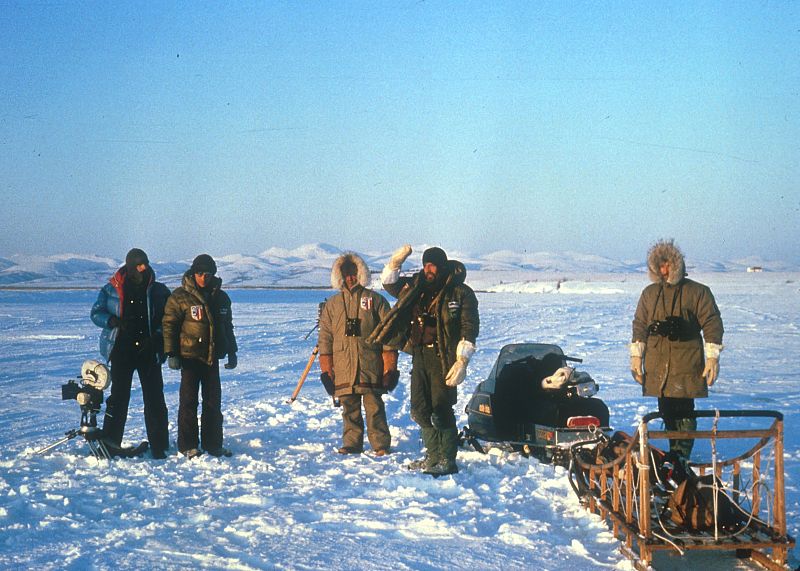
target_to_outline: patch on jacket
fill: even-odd
[[[449,302],[448,303],[448,312],[449,312],[451,316],[453,316],[457,315],[460,311],[461,307],[461,303],[458,301],[451,301]]]
[[[194,320],[199,321],[203,319],[203,314],[204,314],[202,305],[195,305],[190,308],[191,315]]]
[[[373,305],[373,299],[370,297],[361,297],[360,301],[360,305],[361,309],[365,311],[369,311],[372,309]]]

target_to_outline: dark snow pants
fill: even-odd
[[[458,432],[453,407],[457,401],[457,388],[446,386],[437,347],[421,346],[414,348],[412,359],[411,388],[411,417],[421,427],[422,437],[427,450],[429,464],[444,460],[455,463],[458,443]]]
[[[342,395],[339,399],[342,407],[343,429],[343,446],[359,449],[363,449],[364,425],[364,419],[362,415],[362,399],[366,422],[368,439],[373,450],[390,450],[391,438],[385,411],[385,407],[381,394],[367,393],[363,394]]]
[[[106,401],[106,407],[103,425],[103,433],[106,438],[118,446],[121,444],[127,419],[134,370],[138,373],[142,391],[146,432],[152,450],[163,451],[169,449],[168,424],[168,414],[163,391],[163,381],[161,365],[155,353],[151,351],[140,352],[119,350],[112,353],[111,366],[111,376],[112,382],[110,394]]]
[[[221,385],[219,373],[219,363],[216,359],[211,367],[197,360],[186,359],[182,361],[178,421],[178,449],[182,452],[202,446],[206,450],[213,450],[221,447],[223,442],[223,417],[221,411]],[[198,431],[197,411],[199,402],[199,392],[202,396],[200,427]]]
[[[697,427],[697,422],[695,418],[686,416],[695,410],[694,398],[680,398],[660,397],[658,400],[658,409],[662,416],[664,421],[665,429],[673,431],[694,431]],[[694,439],[669,439],[670,452],[675,452],[688,461],[694,444]]]

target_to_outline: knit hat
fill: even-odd
[[[190,270],[193,274],[205,273],[209,273],[213,275],[217,273],[217,267],[215,262],[211,256],[207,254],[200,254],[193,261]]]
[[[125,264],[129,271],[135,270],[136,266],[143,264],[149,264],[149,260],[146,253],[142,250],[137,248],[132,248],[127,254],[125,260]]]
[[[437,268],[443,268],[447,261],[447,255],[441,248],[433,247],[426,250],[423,254],[422,260],[423,266],[428,263],[434,264]]]
[[[134,248],[127,253],[125,261],[125,266],[126,274],[134,284],[139,285],[143,283],[145,275],[148,270],[143,273],[140,273],[137,268],[140,264],[150,264],[146,253],[142,249]]]

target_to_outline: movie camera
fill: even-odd
[[[103,364],[95,360],[87,360],[82,364],[80,376],[76,379],[69,381],[61,386],[62,400],[74,400],[78,402],[81,412],[80,426],[65,433],[65,437],[54,443],[38,451],[37,454],[43,454],[60,444],[74,438],[79,435],[85,438],[94,456],[99,459],[101,458],[110,459],[111,455],[102,439],[102,431],[97,426],[96,414],[100,411],[103,401],[103,391],[110,385],[110,378],[108,368]]]

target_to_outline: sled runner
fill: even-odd
[[[609,431],[609,411],[604,402],[592,396],[599,390],[596,382],[588,375],[566,366],[570,362],[581,363],[581,359],[565,356],[561,348],[553,344],[521,343],[507,345],[502,348],[489,377],[478,385],[466,408],[469,423],[461,432],[461,441],[481,452],[485,451],[481,441],[493,443],[507,443],[515,449],[544,461],[567,465],[569,458],[569,445],[575,442],[595,440],[598,434]]]
[[[730,550],[742,559],[748,557],[769,569],[786,569],[788,552],[796,543],[788,534],[785,513],[783,450],[783,416],[775,411],[694,411],[694,416],[710,426],[710,430],[680,431],[650,430],[649,423],[662,417],[658,412],[645,415],[633,437],[619,433],[610,438],[603,435],[592,441],[572,445],[569,475],[572,487],[590,511],[599,515],[611,525],[614,535],[623,541],[622,551],[633,561],[637,569],[648,569],[657,550],[682,554],[690,550]],[[703,460],[686,462],[671,456],[652,444],[667,439],[695,439],[695,456],[705,456]]]

